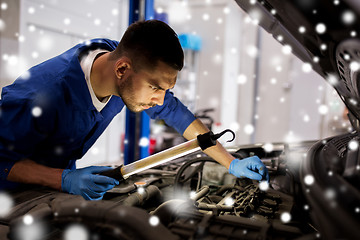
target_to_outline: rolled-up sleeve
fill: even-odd
[[[172,127],[181,134],[183,134],[187,127],[196,119],[193,113],[174,96],[168,89],[165,95],[164,104],[160,106],[155,106],[145,111],[152,119],[160,119],[164,120],[166,124]]]

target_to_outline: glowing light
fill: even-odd
[[[28,29],[30,32],[34,32],[36,29],[37,28],[33,25],[30,25],[28,28]]]
[[[137,191],[139,194],[143,194],[145,191],[146,190],[142,187],[139,187],[137,190]]]
[[[145,137],[142,137],[139,142],[139,144],[141,147],[145,147],[149,146],[149,138]]]
[[[263,150],[264,148],[265,152],[269,152],[273,151],[274,146],[272,146],[274,145],[270,143],[266,143],[265,145],[264,143]]]
[[[99,26],[101,24],[101,20],[98,18],[97,17],[94,21],[94,25]]]
[[[304,205],[304,210],[309,210],[309,205]]]
[[[322,34],[326,32],[326,28],[325,24],[321,23],[320,23],[316,25],[315,29],[318,34]]]
[[[309,122],[310,120],[310,119],[309,115],[304,115],[303,120],[305,122]]]
[[[360,212],[360,208],[358,207],[356,207],[355,210],[356,213],[359,213]]]
[[[246,50],[247,54],[251,57],[253,58],[257,57],[258,54],[258,50],[255,46],[251,45],[247,47]]]
[[[283,223],[287,223],[290,222],[291,218],[291,217],[290,213],[286,212],[285,212],[281,214],[280,218]]]
[[[117,16],[119,12],[118,9],[113,9],[112,11],[112,15]]]
[[[32,58],[36,59],[37,57],[38,59],[39,53],[35,51],[31,53]]]
[[[31,112],[34,117],[40,117],[42,114],[42,109],[40,107],[36,106],[32,109],[32,112]]]
[[[356,37],[357,33],[356,31],[351,31],[350,34],[350,36],[355,37]],[[0,29],[1,31],[1,27]]]
[[[359,142],[355,140],[351,140],[350,142],[349,140],[348,146],[350,150],[357,150],[359,146]]]
[[[246,83],[247,81],[247,76],[243,74],[240,74],[237,79],[237,83],[242,85]]]
[[[91,148],[91,152],[93,155],[97,155],[101,152],[100,151],[98,147],[95,147]]]
[[[329,74],[326,79],[332,86],[334,86],[338,84],[338,80],[337,76],[333,75],[334,74]]]
[[[334,5],[339,5],[340,1],[338,0],[334,0]]]
[[[232,122],[230,125],[230,129],[234,131],[235,132],[240,130],[240,124],[237,122]]]
[[[312,185],[313,184],[315,180],[313,176],[311,175],[306,175],[304,178],[304,183],[307,185]]]
[[[335,198],[336,194],[336,192],[332,189],[327,189],[324,194],[325,194],[325,198],[328,198],[326,199],[331,200]]]
[[[1,3],[1,10],[7,10],[8,6],[8,4],[4,2],[5,3]]]
[[[327,49],[327,45],[325,44],[321,44],[320,47],[321,50],[326,50]]]
[[[304,26],[300,26],[299,29],[300,34],[301,33],[305,33],[306,32],[306,28]]]
[[[244,130],[245,133],[249,135],[253,133],[254,131],[254,126],[250,124],[246,124],[248,125],[245,125]]]
[[[75,224],[70,226],[65,230],[64,235],[64,239],[67,240],[75,240],[73,239],[80,240],[84,240],[91,239],[88,237],[90,237],[88,232],[86,228],[84,226],[77,224]]]
[[[274,15],[278,12],[274,9],[272,9],[271,12],[272,15]]]
[[[65,25],[69,25],[71,22],[72,21],[68,18],[65,18],[63,22],[64,22]]]
[[[208,21],[210,19],[210,15],[206,13],[202,15],[202,18],[204,21]]]
[[[6,215],[11,211],[11,207],[12,209],[14,203],[12,199],[8,194],[4,193],[0,193],[0,207],[1,205],[0,212],[0,217],[6,217]]]
[[[344,24],[350,25],[350,24],[354,23],[354,22],[356,18],[355,14],[351,11],[349,10],[344,12],[343,12],[341,17]]]
[[[284,45],[282,48],[282,53],[286,55],[289,55],[292,51],[292,49],[290,45]]]
[[[350,63],[350,69],[355,72],[356,70],[357,72],[360,68],[360,66],[358,62],[354,62],[354,61]]]
[[[309,73],[312,69],[312,67],[310,63],[304,63],[302,66],[302,71],[306,73]]]
[[[151,226],[155,226],[159,225],[160,221],[158,217],[156,216],[152,216],[149,218],[149,222]]]
[[[322,115],[324,115],[328,113],[328,106],[324,105],[320,105],[318,109],[318,112]]]
[[[25,225],[31,225],[32,224],[34,220],[32,216],[28,214],[27,214],[23,217],[23,221]]]
[[[18,38],[19,43],[20,42],[24,42],[25,41],[25,37],[22,35],[21,34]]]
[[[224,205],[231,206],[235,203],[235,202],[233,198],[230,197],[226,199],[224,203],[226,204]]]
[[[29,15],[30,14],[34,14],[35,12],[35,8],[33,7],[29,7],[28,10]]]
[[[269,188],[269,183],[266,181],[261,181],[259,184],[259,189],[263,191],[267,191]]]

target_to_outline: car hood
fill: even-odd
[[[359,74],[360,64],[360,40],[358,37],[360,34],[360,2],[356,0],[293,0],[289,1],[277,0],[235,0],[238,5],[251,16],[255,16],[261,27],[271,34],[278,41],[281,39],[280,43],[291,47],[293,53],[304,62],[311,64],[312,68],[332,85],[349,110],[349,118],[355,130],[359,130],[360,110],[360,89],[359,82],[360,78]]]

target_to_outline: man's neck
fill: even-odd
[[[110,69],[107,68],[109,68],[111,64],[109,65],[108,57],[109,53],[100,53],[95,59],[92,66],[90,74],[90,82],[94,92],[97,98],[101,101],[105,98],[110,96],[111,94],[111,89],[108,88],[110,87],[108,73]]]

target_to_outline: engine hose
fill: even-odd
[[[152,198],[157,196],[161,198],[162,194],[158,187],[154,185],[149,185],[148,187],[144,188],[144,191],[138,191],[129,195],[123,202],[122,205],[129,206],[141,206],[148,200]]]
[[[186,162],[182,165],[175,176],[174,185],[175,191],[183,181],[184,182],[185,182],[192,178],[200,169],[202,170],[203,165],[197,166],[197,168],[185,179],[181,179],[181,177],[186,169],[191,165],[195,163],[202,162],[212,162],[217,163],[216,161],[209,157],[201,157],[199,158],[193,159]]]

